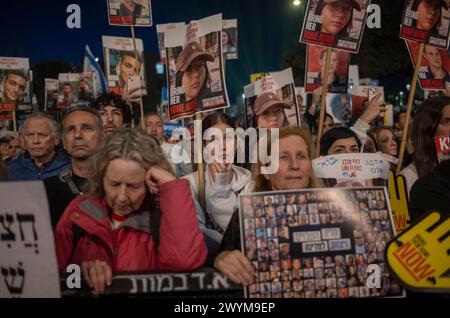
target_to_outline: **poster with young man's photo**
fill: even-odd
[[[136,47],[136,52],[135,52],[132,38],[106,36],[102,36],[102,40],[104,52],[105,68],[108,85],[109,90],[115,93],[120,94],[127,90],[129,77],[138,76],[140,77],[141,94],[146,95],[146,84],[143,48],[143,41],[137,38],[135,39]]]
[[[151,0],[106,0],[108,9],[108,20],[110,25],[123,26],[143,26],[148,27],[152,26],[152,17]]]
[[[45,78],[44,83],[45,81],[45,111],[51,113],[55,113],[57,110],[59,83],[58,79]]]
[[[222,13],[191,22],[186,27],[176,27],[165,32],[165,39],[167,62],[166,67],[167,83],[169,91],[169,112],[171,120],[182,117],[189,117],[199,112],[205,112],[230,106],[225,81],[222,48]]]
[[[4,120],[8,121],[5,125],[12,130],[12,124],[13,116],[12,111],[16,109],[16,116],[20,112],[26,113],[31,112],[31,97],[29,81],[29,58],[5,57],[0,57],[0,120]]]
[[[59,84],[58,87],[57,108],[67,108],[75,106],[78,104],[78,95],[80,78],[79,73],[60,73],[58,76],[58,80]]]
[[[305,86],[306,92],[311,93],[316,89],[323,86],[325,75],[326,56],[327,48],[315,45],[307,45],[307,57],[306,61]],[[349,69],[350,54],[342,51],[332,50],[330,60],[328,75],[328,92],[333,93],[347,93]]]
[[[243,253],[250,261],[256,273],[256,280],[244,289],[246,297],[253,298],[357,298],[380,297],[404,297],[404,291],[388,270],[385,259],[385,249],[388,242],[394,238],[396,234],[387,192],[384,187],[362,187],[358,188],[293,190],[247,194],[239,197],[240,228],[242,233],[241,248]],[[373,268],[377,269],[378,276],[373,280]]]
[[[400,32],[400,37],[404,39],[426,44],[446,49],[448,45],[450,11],[446,0],[406,0],[405,4]]]
[[[294,82],[291,67],[280,72],[266,73],[264,77],[244,87],[244,91],[246,114],[246,119],[247,127],[262,128],[300,127],[300,116]]]
[[[426,44],[424,47],[422,60],[419,69],[418,78],[421,88],[425,90],[442,90],[446,88],[446,83],[450,84],[450,58],[447,49],[440,48]],[[416,62],[420,44],[413,41],[406,41],[410,57],[414,66]]]
[[[222,27],[223,25],[222,34],[222,46],[223,54],[225,59],[238,59],[238,38],[237,19],[229,19],[227,20],[222,20]]]
[[[309,0],[306,9],[301,35],[299,41],[304,43],[332,47],[337,49],[354,53],[358,53],[364,30],[367,18],[367,8],[370,4],[370,0]]]
[[[165,41],[165,34],[166,30],[168,30],[178,28],[183,28],[185,25],[186,24],[183,22],[178,23],[156,24],[158,42],[158,46],[160,54],[160,57],[161,63],[165,65],[167,60],[166,54]]]

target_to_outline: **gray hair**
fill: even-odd
[[[95,109],[85,106],[75,106],[68,108],[68,109],[64,116],[62,120],[62,127],[64,127],[64,123],[68,116],[73,113],[76,112],[87,112],[95,116],[96,118],[96,122],[99,129],[102,130],[103,128],[103,122],[101,117],[100,114],[97,109]]]
[[[25,127],[29,120],[34,119],[44,119],[48,120],[50,126],[55,135],[60,135],[60,129],[59,125],[54,119],[54,118],[47,114],[42,112],[35,112],[28,116],[27,116],[23,124],[20,126],[19,133],[22,134]]]

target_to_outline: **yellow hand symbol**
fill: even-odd
[[[395,178],[393,171],[391,171],[389,177],[389,182],[388,187],[390,199],[390,203],[395,226],[397,234],[401,233],[407,226],[409,224],[410,220],[408,209],[408,201],[407,194],[404,177],[400,175]]]

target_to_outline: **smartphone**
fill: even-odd
[[[134,76],[128,76],[128,80],[126,90],[127,92],[135,90],[137,88],[141,88],[141,82],[139,74]]]
[[[382,87],[376,86],[372,86],[374,87],[369,87],[369,94],[368,99],[369,97],[369,103],[374,97],[376,94],[381,93],[381,99],[384,100],[384,88]]]

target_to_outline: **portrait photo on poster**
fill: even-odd
[[[238,59],[238,38],[237,19],[229,19],[227,20],[222,20],[223,29],[222,30],[222,48],[225,59]]]
[[[352,96],[349,94],[343,94],[331,93],[326,95],[326,112],[332,116],[334,123],[338,123],[345,127],[349,127],[350,122],[352,117]]]
[[[153,25],[152,17],[151,0],[106,0],[107,4],[108,12],[108,20],[110,25],[123,26],[140,26],[149,27]]]
[[[367,8],[370,4],[370,0],[309,0],[307,5],[299,42],[326,46],[353,53],[358,53],[364,30],[367,18]]]
[[[4,57],[0,57],[0,104],[10,104],[31,103],[29,79],[29,58]]]
[[[323,82],[325,73],[327,48],[315,45],[307,45],[307,54],[305,80],[305,84],[306,92],[311,93],[316,89],[323,86]],[[336,50],[332,50],[331,53],[328,74],[328,87],[327,91],[331,93],[347,93],[349,72],[350,54],[346,52]]]

